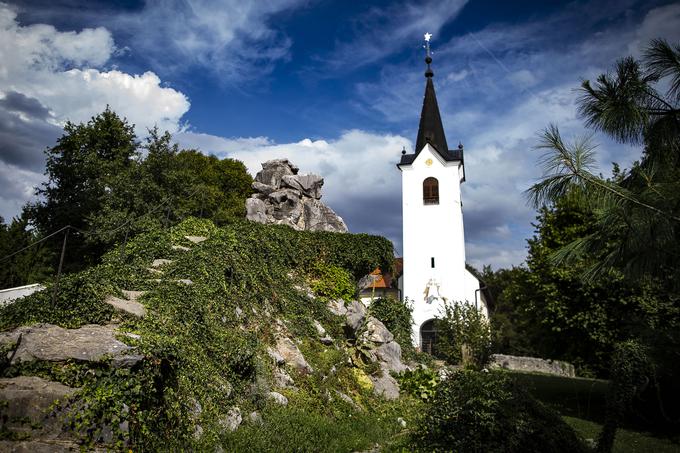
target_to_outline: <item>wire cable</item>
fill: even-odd
[[[67,225],[30,244],[4,257],[0,258],[0,262],[3,262],[20,253],[43,242],[52,237],[68,229],[71,229],[80,233],[86,236],[102,236],[106,234],[112,234],[148,215],[154,213],[157,209],[166,205],[170,202],[173,196],[168,196],[147,212],[136,217],[129,219],[120,225],[110,230],[102,231],[85,231],[71,225]],[[187,194],[187,198],[191,198],[203,187],[199,186]]]

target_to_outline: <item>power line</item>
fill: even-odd
[[[0,259],[0,263],[40,243],[45,241],[51,237],[61,232],[70,228],[75,228],[68,225],[56,231],[26,246],[21,249],[14,252]]]
[[[56,235],[66,230],[72,229],[86,236],[102,236],[106,234],[112,234],[146,216],[155,212],[159,208],[165,206],[172,198],[172,196],[168,196],[158,204],[145,213],[133,218],[129,219],[120,225],[108,231],[85,231],[71,225],[67,225],[28,245],[0,259],[1,263],[24,251],[39,244]],[[187,194],[187,198],[191,198],[202,188],[198,186],[194,190]]]

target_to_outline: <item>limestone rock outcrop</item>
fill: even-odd
[[[365,306],[359,301],[353,301],[346,305],[342,300],[327,303],[328,308],[335,314],[345,316],[345,325],[348,335],[355,338],[363,345],[365,353],[371,361],[377,363],[381,369],[381,373],[369,376],[375,393],[387,399],[395,399],[399,397],[399,386],[397,381],[391,376],[391,372],[399,373],[409,368],[402,362],[401,351],[401,346],[394,340],[394,336],[381,321],[369,314]]]
[[[68,397],[77,390],[59,383],[32,376],[18,376],[11,378],[0,378],[0,399],[4,404],[0,411],[1,416],[6,422],[2,425],[5,430],[16,433],[24,433],[25,437],[32,437],[44,439],[55,439],[61,435],[61,422],[58,417],[51,415],[51,409],[54,402]]]
[[[304,374],[309,374],[313,372],[312,368],[308,363],[296,345],[290,338],[283,336],[278,336],[276,344],[276,352],[284,359],[286,364],[290,365],[293,368]]]
[[[262,163],[263,168],[256,176],[252,186],[255,193],[246,200],[247,219],[260,223],[271,224],[282,224],[287,225],[297,230],[348,232],[347,227],[342,218],[336,214],[333,210],[320,201],[324,179],[320,176],[312,174],[298,175],[299,168],[285,159],[276,159]]]

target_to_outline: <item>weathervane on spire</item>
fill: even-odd
[[[426,56],[425,61],[427,65],[427,69],[425,73],[426,78],[427,77],[431,77],[433,76],[433,72],[430,66],[431,62],[432,62],[430,46],[430,42],[432,35],[431,33],[425,33],[424,36],[425,43],[424,47],[426,50]]]

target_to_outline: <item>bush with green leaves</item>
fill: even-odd
[[[424,401],[431,399],[435,394],[436,388],[440,381],[438,372],[430,368],[422,368],[407,370],[396,376],[400,387],[400,392],[411,395]]]
[[[482,310],[469,303],[444,303],[443,309],[436,321],[438,334],[437,341],[437,350],[439,355],[448,362],[454,364],[462,363],[464,366],[476,369],[482,369],[490,359],[492,342],[490,325],[488,319]]]
[[[313,267],[310,277],[311,279],[311,290],[318,296],[328,300],[343,299],[341,300],[349,301],[353,299],[356,293],[356,286],[351,275],[348,271],[337,265],[327,264],[323,262],[317,262]]]
[[[438,384],[433,398],[428,399],[424,413],[413,435],[413,449],[424,451],[486,452],[559,453],[575,453],[588,451],[575,433],[561,418],[558,414],[531,397],[526,391],[516,385],[506,372],[480,372],[468,370],[455,372]]]

